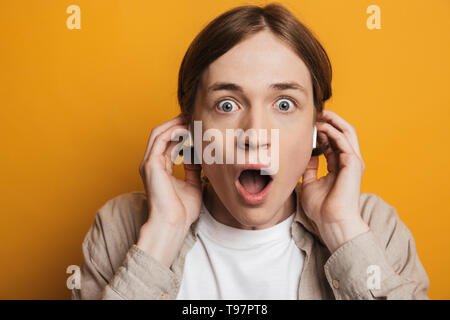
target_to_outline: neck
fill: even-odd
[[[281,207],[273,214],[271,219],[266,223],[262,225],[254,226],[247,226],[240,223],[228,210],[223,204],[217,195],[210,183],[209,183],[204,187],[206,188],[204,198],[204,202],[206,207],[213,217],[219,222],[228,226],[241,229],[254,230],[258,230],[268,228],[273,226],[285,220],[293,213],[296,208],[296,195],[294,191],[292,193]]]

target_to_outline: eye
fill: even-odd
[[[283,97],[284,98],[279,99],[276,104],[279,110],[283,112],[291,112],[295,110],[293,110],[297,105],[292,99]]]
[[[233,111],[238,109],[238,108],[235,102],[231,100],[221,100],[217,105],[218,111],[224,113],[229,113]]]

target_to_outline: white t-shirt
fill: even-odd
[[[304,254],[296,245],[292,238],[290,229],[295,213],[276,225],[262,230],[247,230],[231,227],[218,222],[209,212],[202,202],[202,211],[198,223],[198,239],[186,256],[183,275],[180,289],[176,299],[298,299],[298,287],[304,260]]]

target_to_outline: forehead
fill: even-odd
[[[257,33],[242,41],[228,51],[208,66],[202,74],[201,87],[206,89],[211,83],[218,82],[231,82],[239,84],[246,90],[255,90],[265,88],[272,83],[290,81],[294,81],[306,88],[308,92],[312,93],[312,84],[308,68],[302,60],[289,46],[270,31],[263,31]]]

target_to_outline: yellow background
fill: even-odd
[[[267,2],[217,1],[155,1],[75,0],[3,1],[0,10],[0,132],[1,136],[0,181],[0,299],[65,299],[71,297],[66,285],[68,265],[81,265],[81,242],[92,223],[96,212],[106,201],[122,193],[143,189],[138,170],[151,128],[175,116],[179,111],[176,98],[178,68],[189,43],[210,20],[226,10],[245,3],[263,4]],[[450,8],[450,0],[369,0],[338,1],[330,0],[281,0],[297,17],[312,29],[327,50],[333,65],[333,98],[326,105],[356,127],[366,168],[361,191],[375,193],[394,206],[415,237],[418,253],[431,281],[429,296],[434,299],[450,299],[450,281],[449,140]],[[72,3],[81,7],[81,30],[68,30],[66,9]],[[368,30],[366,7],[376,3],[381,9],[381,30]]]

